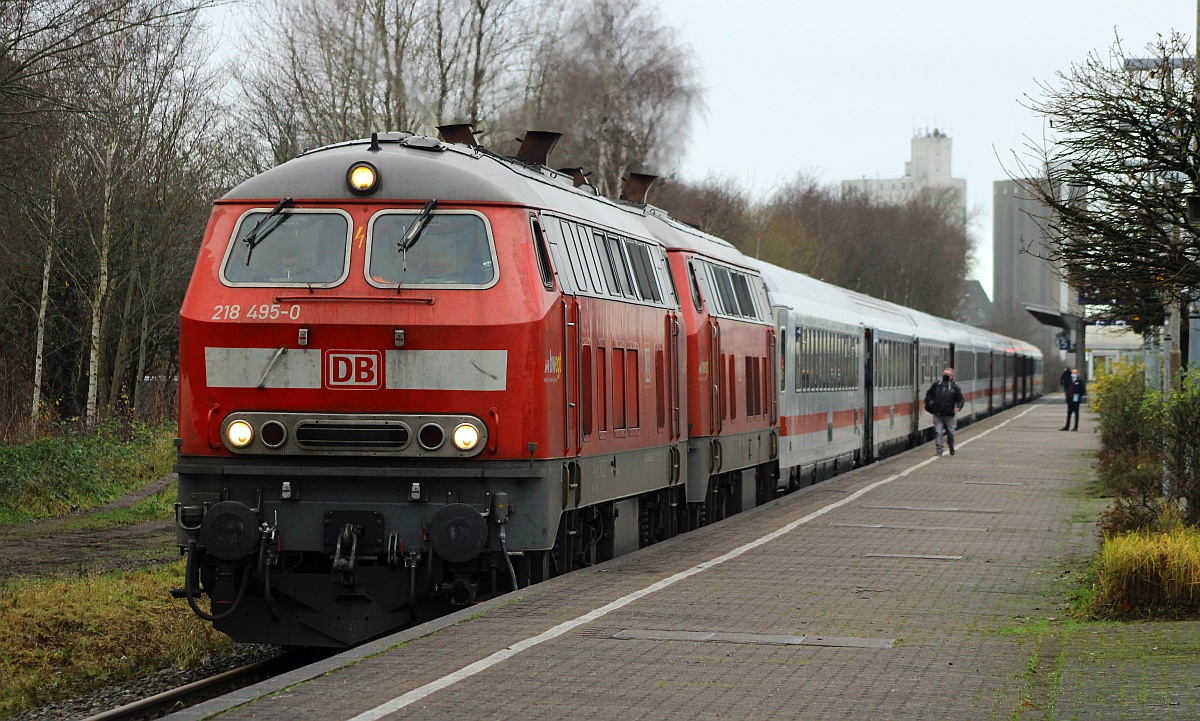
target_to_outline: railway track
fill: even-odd
[[[146,719],[157,719],[168,714],[298,668],[317,659],[310,653],[286,653],[272,658],[262,660],[237,668],[88,717],[83,721],[140,721]]]

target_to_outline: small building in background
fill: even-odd
[[[1110,372],[1113,365],[1124,360],[1139,361],[1144,359],[1144,338],[1126,326],[1102,326],[1088,325],[1086,334],[1087,367],[1086,378],[1093,379]]]
[[[994,306],[979,280],[969,279],[964,282],[963,297],[954,315],[954,320],[981,328],[992,328],[994,323]]]

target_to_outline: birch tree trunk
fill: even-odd
[[[51,271],[55,250],[55,243],[57,232],[57,172],[53,172],[51,179],[50,190],[49,223],[46,247],[42,271],[42,282],[36,326],[35,356],[30,423],[31,430],[36,434],[38,428],[40,413],[42,380],[44,357],[45,329],[49,302],[49,292]]]
[[[90,303],[91,326],[89,336],[89,354],[87,375],[88,387],[86,398],[85,425],[93,429],[99,422],[99,408],[98,403],[100,376],[101,334],[104,308],[106,304],[110,279],[109,256],[112,242],[113,204],[115,189],[115,166],[118,142],[112,138],[106,150],[103,166],[103,183],[102,218],[98,241],[99,267],[96,287]]]

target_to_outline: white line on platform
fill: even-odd
[[[592,622],[612,612],[685,579],[722,564],[766,544],[835,509],[853,502],[867,493],[939,460],[940,456],[932,456],[898,473],[868,485],[849,495],[791,522],[772,532],[721,555],[633,592],[571,620],[559,624],[538,635],[525,639],[438,679],[410,691],[363,713],[353,717],[348,721],[374,721],[410,705],[515,656],[528,649],[561,636],[574,629]],[[1033,411],[1035,406],[959,444],[962,447],[999,429]]]

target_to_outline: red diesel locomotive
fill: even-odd
[[[501,158],[475,145],[460,127],[458,144],[395,132],[314,150],[245,182],[216,202],[181,313],[179,542],[189,558],[185,595],[194,610],[236,640],[314,646],[347,646],[413,622],[429,603],[464,604],[627,552],[750,504],[767,493],[773,449],[771,382],[773,332],[762,279],[738,262],[739,254],[647,209],[640,196],[624,202],[599,198],[591,187],[543,165],[557,134],[530,133],[517,159]],[[742,469],[762,478],[743,491]],[[707,307],[697,293],[713,283]],[[676,287],[692,296],[681,310]]]

